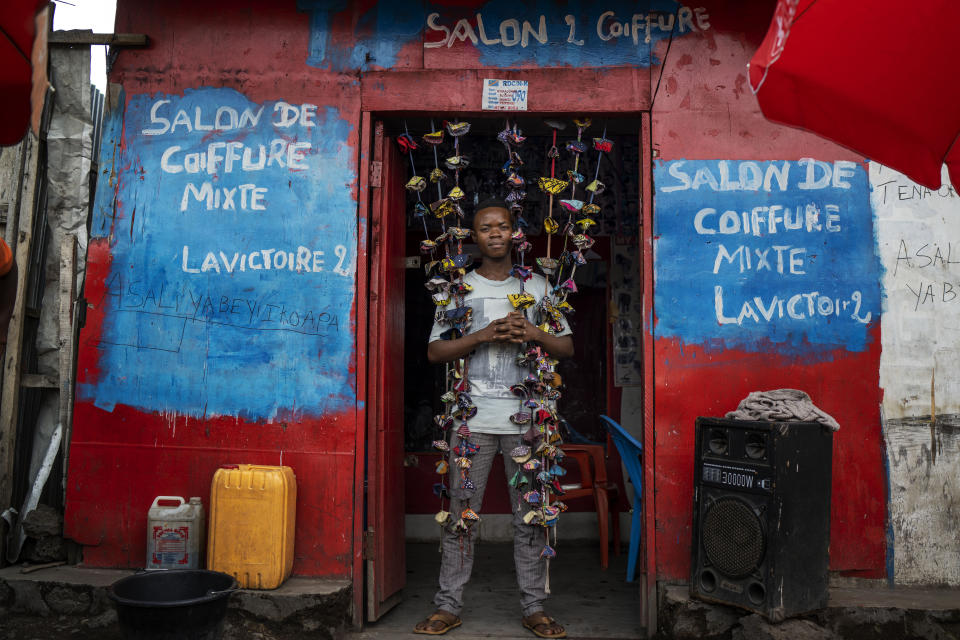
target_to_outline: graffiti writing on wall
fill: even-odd
[[[539,67],[576,66],[650,66],[652,46],[661,40],[710,30],[710,17],[706,8],[680,5],[672,0],[652,0],[645,2],[614,0],[600,4],[576,0],[559,5],[545,0],[521,3],[505,0],[493,0],[471,7],[435,2],[407,2],[379,3],[362,14],[353,43],[338,45],[332,13],[347,8],[337,4],[300,0],[299,7],[313,12],[309,65],[338,69],[394,68],[402,48],[415,42],[424,47],[424,66],[444,66],[442,58],[430,59],[432,50],[457,52],[466,56],[481,66],[500,67],[531,65]]]
[[[317,414],[352,401],[352,374],[345,369],[354,348],[351,315],[355,284],[356,204],[353,198],[354,156],[347,142],[351,127],[335,109],[280,101],[253,103],[235,90],[199,89],[177,96],[132,96],[123,115],[123,155],[113,218],[94,222],[95,235],[109,240],[112,263],[100,300],[93,301],[104,315],[99,380],[81,389],[81,395],[108,409],[118,402],[143,409],[199,415],[221,414],[268,420],[282,410]],[[108,215],[105,207],[97,206],[98,216]]]
[[[868,325],[880,319],[879,272],[870,213],[867,173],[859,164],[845,161],[827,162],[804,158],[798,161],[657,161],[654,172],[656,185],[655,222],[656,334],[677,337],[689,343],[707,344],[716,341],[750,350],[764,348],[763,340],[803,349],[818,347],[864,350],[868,339]]]

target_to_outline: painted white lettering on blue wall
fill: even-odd
[[[179,96],[133,95],[124,111],[113,111],[109,126],[125,131],[118,167],[115,214],[99,200],[93,235],[110,239],[111,265],[100,299],[94,301],[104,317],[100,346],[104,351],[99,382],[82,388],[80,393],[106,409],[119,402],[149,411],[171,411],[192,415],[241,415],[255,419],[271,419],[281,411],[322,413],[352,406],[353,375],[345,365],[353,354],[352,308],[355,282],[356,215],[354,154],[348,144],[351,126],[334,108],[279,100],[257,103],[230,89],[196,89]]]
[[[867,340],[866,328],[879,312],[879,271],[870,217],[866,170],[855,162],[802,159],[798,161],[658,161],[655,167],[656,305],[658,335],[676,336],[694,344],[722,338],[727,345],[758,349],[764,339],[805,349],[817,345],[863,349]]]

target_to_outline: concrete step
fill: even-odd
[[[113,570],[66,566],[56,567],[25,574],[17,565],[0,570],[0,618],[4,618],[4,638],[14,639],[43,637],[38,631],[46,620],[48,629],[54,628],[56,635],[43,634],[47,637],[106,640],[120,638],[115,609],[106,594],[107,586],[135,572],[127,570]],[[224,639],[284,640],[303,637],[329,639],[343,634],[350,622],[351,586],[349,581],[293,577],[273,591],[237,590],[229,602]]]
[[[887,587],[885,582],[873,581],[857,586],[831,586],[827,609],[774,624],[758,615],[732,607],[691,599],[687,585],[668,586],[664,589],[659,613],[660,631],[659,637],[680,640],[791,640],[960,640],[960,590],[952,588]]]

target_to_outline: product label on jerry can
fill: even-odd
[[[188,561],[187,547],[189,534],[189,526],[175,527],[153,526],[153,543],[152,563],[156,565],[186,565]]]

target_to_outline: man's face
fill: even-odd
[[[474,219],[474,233],[475,239],[483,256],[493,258],[501,258],[509,254],[512,244],[511,236],[512,232],[512,222],[510,214],[506,209],[495,207],[488,207],[477,212]]]

